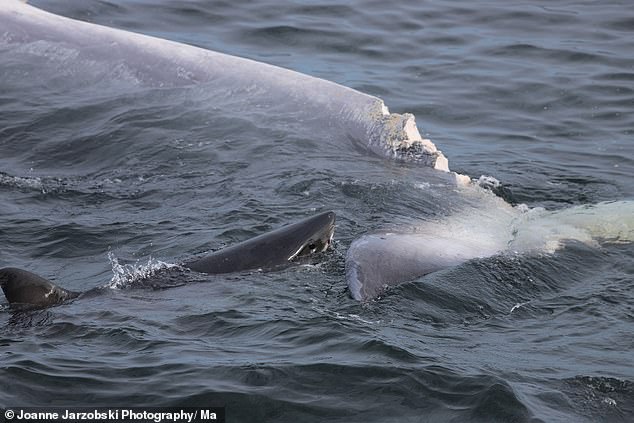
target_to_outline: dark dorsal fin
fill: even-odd
[[[57,304],[76,297],[81,293],[66,290],[57,286],[51,282],[35,274],[25,270],[16,268],[4,268],[0,270],[0,284],[9,303],[13,306],[22,306],[45,307]]]

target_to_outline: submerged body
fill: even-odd
[[[331,244],[335,226],[335,212],[325,212],[261,235],[214,253],[204,258],[186,263],[182,266],[195,271],[211,274],[220,274],[255,269],[273,270],[298,258],[325,251]],[[81,293],[66,290],[35,274],[25,270],[14,268],[2,268],[0,272],[0,285],[7,299],[12,306],[46,307],[64,302],[78,297]]]
[[[476,241],[466,242],[449,236],[441,237],[418,234],[396,233],[379,233],[366,235],[354,241],[350,247],[346,260],[346,277],[351,297],[360,301],[366,301],[376,298],[384,291],[387,286],[393,286],[442,269],[457,265],[473,258],[491,256],[499,251],[483,245]]]
[[[542,209],[524,210],[512,207],[501,200],[491,198],[491,201],[483,201],[480,208],[466,210],[461,214],[450,216],[440,222],[426,222],[418,225],[415,232],[410,233],[394,232],[365,235],[353,242],[347,254],[346,263],[346,277],[351,297],[360,301],[372,300],[381,295],[387,287],[394,286],[449,267],[455,266],[471,259],[488,257],[504,253],[551,253],[562,247],[566,241],[576,241],[598,247],[603,243],[621,243],[634,241],[634,201],[609,202],[586,206],[578,206],[556,211],[547,211]]]

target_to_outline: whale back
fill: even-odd
[[[415,161],[435,169],[448,170],[447,160],[431,141],[422,138],[411,114],[390,113],[381,99],[329,81],[279,67],[184,44],[59,16],[15,0],[0,0],[0,51],[3,63],[11,63],[16,69],[2,76],[0,89],[30,90],[35,79],[39,95],[43,84],[49,90],[83,98],[90,89],[102,96],[111,93],[128,93],[151,88],[159,89],[162,97],[174,88],[191,96],[186,101],[207,103],[213,113],[246,118],[250,123],[266,128],[293,128],[293,132],[303,137],[319,133],[321,141],[338,149],[347,144],[340,140],[350,140],[355,148],[361,147],[381,156]]]
[[[185,263],[185,267],[198,272],[212,274],[220,274],[255,269],[263,269],[270,270],[287,264],[297,257],[305,256],[326,250],[331,242],[334,230],[335,212],[325,212],[266,233],[221,250],[201,259]]]

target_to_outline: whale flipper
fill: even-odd
[[[66,290],[39,276],[28,271],[16,268],[4,268],[0,270],[0,285],[7,299],[12,306],[17,306],[48,307],[78,297],[81,293],[72,291]]]
[[[297,257],[325,251],[331,243],[334,230],[335,218],[335,212],[325,212],[280,228],[218,251],[204,258],[185,263],[185,267],[198,272],[212,274],[220,274],[255,269],[265,269],[270,270],[286,264]]]

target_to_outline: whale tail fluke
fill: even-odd
[[[27,308],[40,308],[52,306],[77,297],[81,294],[80,293],[66,290],[39,276],[26,270],[15,268],[4,268],[0,270],[0,284],[7,300],[12,307]]]

